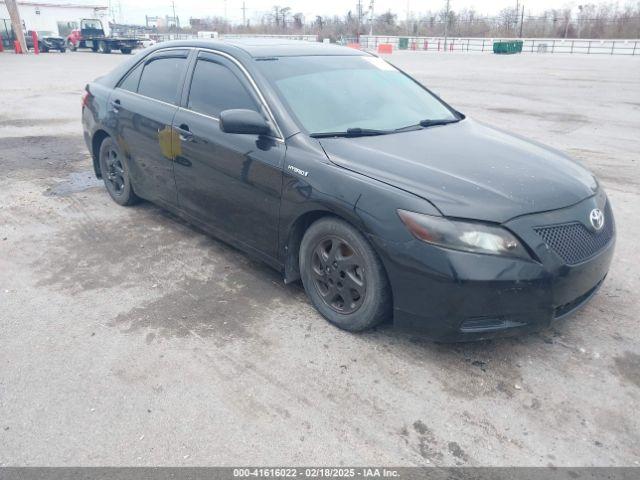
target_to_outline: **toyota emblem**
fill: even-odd
[[[591,211],[589,215],[589,219],[592,226],[594,230],[599,231],[603,228],[605,219],[604,220],[604,215],[601,210],[596,208]]]

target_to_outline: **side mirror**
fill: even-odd
[[[252,134],[261,135],[270,133],[271,129],[262,115],[255,111],[244,109],[231,109],[220,112],[219,127],[223,132],[237,134]]]

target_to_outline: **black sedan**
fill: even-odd
[[[187,41],[162,43],[141,53],[86,87],[82,114],[85,139],[93,158],[96,175],[103,178],[108,192],[118,205],[132,205],[141,198],[154,202],[281,271],[286,283],[301,279],[313,305],[333,324],[350,331],[362,331],[391,318],[396,325],[418,329],[440,341],[476,339],[540,329],[580,308],[597,290],[607,274],[613,253],[615,230],[610,202],[594,176],[562,153],[466,118],[410,77],[376,56],[349,48],[301,42],[257,41],[231,42]]]
[[[52,50],[57,50],[62,53],[66,52],[66,44],[64,39],[49,31],[37,31],[38,45],[40,52],[46,53]],[[25,37],[26,44],[28,49],[33,50],[34,46],[32,31],[28,31]]]

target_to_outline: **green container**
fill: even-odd
[[[496,54],[513,54],[522,52],[523,42],[522,40],[516,40],[512,41],[498,41],[494,42],[493,47],[493,52]]]
[[[400,37],[399,40],[398,48],[401,50],[407,50],[408,48],[409,39],[405,37]]]

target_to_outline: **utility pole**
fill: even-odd
[[[410,35],[411,33],[409,24],[410,16],[410,0],[407,0],[406,9],[406,16],[405,21],[406,25],[407,35]]]
[[[356,38],[356,42],[359,42],[361,25],[362,17],[362,0],[358,0],[357,5],[357,23]]]
[[[522,38],[523,27],[524,11],[524,3],[522,6],[520,23],[519,38]]]
[[[578,35],[577,33],[578,38],[581,38],[582,21],[583,5],[578,5],[578,11],[579,9],[578,18]]]
[[[176,23],[176,17],[175,6],[175,2],[176,1],[172,0],[172,5],[173,17],[173,21],[174,29],[175,31]]]
[[[246,5],[244,1],[243,2],[242,6],[243,18],[243,27],[246,27]]]
[[[565,16],[565,25],[564,38],[566,39],[568,34],[568,30],[571,17],[571,12],[569,11]]]
[[[373,34],[374,13],[374,0],[371,0],[370,3],[370,26],[369,35],[372,36]]]
[[[450,0],[446,0],[446,10],[445,14],[444,33],[444,51],[446,52],[447,49],[448,35],[449,13],[450,9]]]
[[[23,54],[28,52],[22,26],[22,22],[19,13],[17,2],[16,0],[5,0],[7,8],[11,21],[13,30],[19,44]]]

